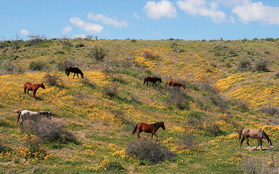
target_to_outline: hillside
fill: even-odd
[[[63,38],[38,41],[0,41],[0,128],[1,132],[0,153],[0,172],[5,173],[29,173],[33,171],[40,173],[90,173],[148,173],[152,172],[163,173],[233,173],[248,172],[255,164],[257,172],[262,168],[267,173],[278,169],[277,151],[278,147],[279,113],[279,62],[278,53],[279,41],[272,38],[235,41],[188,41],[172,39],[166,40],[99,40],[69,39]],[[158,145],[165,146],[168,151],[177,156],[168,161],[155,163],[133,156],[129,156],[126,152],[132,145],[137,143],[137,135],[130,134],[139,122],[152,123],[163,121],[166,129],[159,129],[156,133],[159,137]],[[34,122],[25,120],[23,131],[16,122],[17,114],[12,111],[25,109],[33,111],[52,111],[52,121],[43,120],[43,124],[52,126],[47,128],[51,132],[61,128],[63,136],[59,137],[54,140],[43,140],[34,135]],[[274,149],[264,150],[248,150],[245,142],[239,148],[238,133],[243,128],[263,129],[272,141]],[[24,95],[23,84],[28,81],[34,83],[44,82],[46,89],[39,88],[36,94],[37,99],[33,100],[31,91]],[[84,72],[84,79],[73,77],[72,73],[67,77],[64,69],[68,66],[77,66]],[[144,76],[161,77],[163,82],[157,86],[143,84]],[[167,80],[179,81],[186,84],[186,88],[164,87]],[[149,143],[150,134],[142,133],[140,141]],[[257,146],[257,140],[250,139],[250,146]],[[57,77],[57,84],[49,83]],[[264,140],[263,147],[269,148]],[[43,136],[46,132],[40,132]]]

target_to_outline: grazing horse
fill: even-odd
[[[41,111],[35,112],[27,110],[17,111],[19,110],[14,110],[14,113],[18,113],[18,118],[17,116],[16,125],[21,117],[20,126],[22,129],[23,123],[26,120],[33,120],[35,123],[39,121],[44,117],[48,118],[49,120],[53,119],[51,117],[51,112],[49,111]]]
[[[161,127],[164,131],[165,129],[164,122],[158,122],[154,124],[152,124],[140,123],[136,125],[132,133],[133,135],[138,129],[138,138],[140,138],[140,133],[144,131],[144,132],[148,133],[152,133],[151,138],[152,139],[153,139],[153,135],[155,135],[157,138],[158,141],[158,136],[156,135],[156,131]]]
[[[29,94],[29,91],[33,91],[33,98],[36,99],[35,95],[37,90],[41,87],[41,88],[45,89],[45,87],[43,83],[33,84],[29,82],[26,82],[24,85],[24,92],[26,95],[26,89],[28,94]]]
[[[162,79],[160,78],[147,76],[144,78],[144,83],[143,83],[144,85],[146,81],[147,83],[146,83],[148,87],[148,83],[148,82],[152,82],[154,87],[155,83],[157,87],[157,83],[155,82],[160,81],[158,82],[162,83]]]
[[[238,141],[238,143],[241,138],[241,134],[243,137],[241,141],[240,146],[241,147],[244,140],[245,138],[246,140],[246,142],[249,147],[249,142],[248,138],[257,139],[258,141],[258,146],[257,144],[256,149],[260,144],[260,148],[262,151],[262,139],[265,139],[267,143],[270,147],[271,148],[273,148],[272,142],[271,141],[267,135],[263,130],[259,129],[244,129],[239,132],[239,136]]]
[[[181,82],[175,82],[170,80],[166,82],[165,87],[168,85],[169,87],[172,86],[176,86],[181,87],[182,86],[185,90],[185,84]]]
[[[74,73],[73,79],[76,74],[77,74],[78,79],[79,77],[79,73],[83,79],[84,77],[83,73],[79,68],[75,67],[67,67],[65,70],[65,72],[69,79],[69,76],[70,72]]]

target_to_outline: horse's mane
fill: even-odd
[[[271,141],[268,136],[263,130],[262,132],[263,138],[265,138],[269,143]]]
[[[151,126],[156,128],[160,127],[162,122],[156,122],[158,123],[151,124]]]

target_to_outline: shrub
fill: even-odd
[[[54,52],[54,54],[65,54],[65,52],[63,51],[58,51]]]
[[[45,159],[43,158],[47,155],[46,150],[47,149],[43,148],[40,142],[40,139],[28,133],[27,133],[23,139],[24,139],[24,143],[26,148],[28,149],[24,150],[24,154],[23,154],[26,159],[30,158],[41,159]]]
[[[92,81],[92,82],[87,78],[86,77],[80,80],[81,82],[81,83],[94,89],[95,87],[96,89],[96,85],[97,86],[95,82]]]
[[[269,70],[268,69],[268,65],[269,61],[267,60],[260,60],[256,62],[255,65],[255,70],[258,71],[268,72]]]
[[[204,83],[200,83],[196,86],[200,86],[198,87],[200,88],[207,92],[215,94],[220,93],[218,92],[220,91],[211,84],[206,82]]]
[[[104,160],[103,160],[101,164],[98,166],[96,166],[92,169],[97,172],[108,171],[112,171],[113,174],[116,171],[123,172],[127,170],[120,164],[120,163],[112,161],[110,161],[106,159]]]
[[[44,62],[40,60],[38,61],[35,62],[35,61],[30,62],[29,69],[31,70],[35,70],[33,71],[37,70],[41,70],[47,67],[45,62]]]
[[[257,111],[271,115],[279,115],[279,108],[278,108],[274,106],[264,106],[266,107],[259,108]]]
[[[82,43],[78,44],[76,44],[75,47],[76,48],[84,47],[84,44]]]
[[[246,71],[250,69],[251,69],[251,61],[249,59],[243,58],[238,62],[237,70],[242,71]]]
[[[278,71],[275,75],[275,79],[279,79],[279,73]]]
[[[61,71],[65,71],[66,68],[72,66],[73,66],[77,63],[72,59],[68,59],[70,60],[66,60],[63,62],[58,63],[58,70]]]
[[[115,84],[108,86],[104,86],[103,89],[104,94],[105,94],[111,97],[116,97],[118,92],[117,89],[118,91],[119,85]]]
[[[165,102],[165,104],[170,106],[173,105],[179,108],[180,109],[187,109],[189,108],[189,104],[188,99],[189,101],[189,96],[183,92],[180,92],[180,88],[178,87],[172,87],[168,89],[170,90],[169,91],[167,97],[164,102]]]
[[[66,129],[66,125],[64,124],[60,121],[55,121],[43,119],[44,120],[38,121],[40,122],[26,121],[24,122],[23,127],[25,131],[30,132],[40,138],[44,143],[51,142],[60,142],[62,143],[73,142],[77,144],[78,144],[78,141],[77,141],[75,136]]]
[[[149,49],[144,49],[144,57],[147,59],[155,59],[160,57],[161,56],[157,53],[156,52],[154,53]]]
[[[48,72],[43,78],[43,82],[46,83],[47,83],[51,86],[58,86],[59,84],[63,85],[63,80],[61,78],[60,79],[58,75],[54,74],[55,75],[50,75]]]
[[[228,108],[228,104],[224,97],[216,94],[212,94],[214,95],[210,95],[206,97],[211,102],[217,106],[222,110],[226,110]]]
[[[235,104],[240,110],[245,111],[249,110],[248,103],[247,101],[243,101],[237,100],[236,99]]]
[[[107,53],[106,52],[102,47],[95,46],[90,52],[88,55],[90,56],[88,57],[90,57],[97,60],[98,61],[103,61],[103,60],[105,57]]]
[[[198,142],[196,138],[193,133],[187,133],[185,134],[180,136],[179,139],[178,146],[179,144],[180,148],[185,149],[191,149],[195,147],[197,144],[198,146]]]
[[[16,68],[16,66],[9,61],[6,60],[5,59],[1,65],[3,69],[10,73],[11,72],[15,70]]]
[[[154,163],[162,162],[167,160],[171,161],[175,156],[176,158],[176,154],[170,151],[164,146],[157,142],[154,142],[147,138],[142,138],[140,139],[135,141],[129,142],[127,147],[126,149],[126,153],[130,156],[136,156],[142,160],[146,160],[151,162]]]
[[[273,38],[266,38],[265,41],[274,42],[276,40]]]

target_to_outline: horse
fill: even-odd
[[[260,144],[260,148],[262,151],[262,139],[265,139],[270,148],[274,148],[273,147],[272,143],[268,136],[263,130],[259,129],[244,129],[239,132],[239,136],[238,141],[238,143],[241,138],[242,135],[243,137],[240,144],[240,149],[245,138],[246,140],[246,142],[249,147],[249,142],[248,138],[257,139],[258,141],[258,146],[257,144],[256,149]]]
[[[158,140],[158,135],[157,137],[156,132],[160,127],[164,130],[165,130],[165,127],[164,122],[159,122],[152,124],[140,123],[136,125],[132,133],[133,135],[138,129],[138,138],[140,138],[140,133],[144,131],[144,132],[148,133],[152,133],[151,138],[152,139],[153,139],[153,135],[155,135],[157,138],[156,140]]]
[[[155,83],[157,87],[157,83],[155,82],[160,81],[158,82],[162,83],[162,79],[160,78],[147,76],[144,78],[144,83],[143,83],[144,85],[146,81],[147,83],[146,83],[148,87],[148,83],[148,82],[152,82],[154,87]]]
[[[175,82],[170,80],[166,82],[165,87],[168,85],[169,87],[172,86],[176,86],[181,87],[182,86],[185,90],[186,86],[184,83],[180,82]]]
[[[83,79],[84,77],[83,73],[79,68],[75,67],[68,67],[65,69],[65,73],[68,77],[69,79],[69,76],[70,72],[74,73],[73,80],[75,76],[77,74],[78,79],[79,77],[79,73]]]
[[[53,119],[50,117],[52,116],[50,111],[41,111],[35,112],[27,110],[17,111],[19,110],[14,110],[14,113],[18,113],[18,116],[16,121],[16,125],[17,125],[20,118],[21,118],[20,125],[21,129],[23,125],[23,122],[26,120],[31,120],[35,122],[35,123],[38,122],[44,117],[48,118],[49,120]]]
[[[36,99],[35,95],[37,90],[41,87],[41,88],[45,89],[45,87],[43,83],[33,84],[29,82],[26,82],[24,85],[24,92],[26,95],[26,89],[28,94],[29,94],[29,91],[33,91],[33,98]]]

